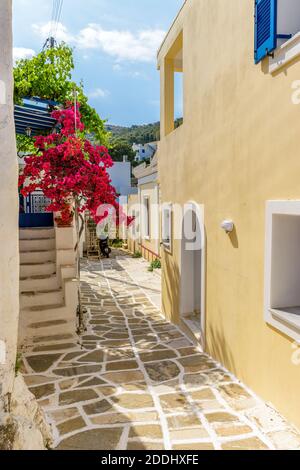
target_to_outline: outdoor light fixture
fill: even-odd
[[[26,132],[26,136],[29,137],[31,137],[32,131],[33,130],[29,127],[27,127],[25,131]]]
[[[221,225],[221,227],[227,234],[233,232],[234,228],[234,222],[230,220],[224,220]]]

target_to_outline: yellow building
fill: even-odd
[[[134,254],[136,253],[140,253],[139,238],[137,234],[139,225],[139,221],[137,215],[137,210],[139,198],[137,193],[132,195],[129,195],[128,200],[127,214],[135,218],[134,222],[131,224],[127,230],[127,247],[130,252]]]
[[[149,164],[145,162],[134,169],[133,173],[138,182],[138,195],[129,196],[128,207],[128,214],[135,217],[135,222],[129,231],[128,238],[128,247],[131,252],[136,253],[140,253],[144,258],[150,262],[160,258],[160,206],[160,190],[158,182],[158,161],[156,153]]]
[[[265,400],[270,402],[295,424],[300,427],[300,354],[297,344],[300,339],[300,120],[300,92],[300,3],[294,0],[186,0],[158,52],[158,65],[161,76],[161,141],[159,145],[159,178],[162,202],[168,204],[170,209],[162,230],[170,233],[162,238],[170,239],[163,250],[163,309],[166,317],[179,324],[183,322],[203,345],[205,350],[227,367]],[[182,126],[174,130],[174,75],[182,72],[184,113]],[[181,228],[186,218],[192,220],[194,234],[202,243],[195,251],[187,249],[188,239]],[[184,216],[180,219],[177,209],[188,203]]]

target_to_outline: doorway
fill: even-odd
[[[205,231],[203,221],[203,212],[200,207],[194,203],[190,203],[187,207],[184,214],[182,226],[181,253],[181,287],[180,304],[181,319],[185,325],[200,344],[204,347],[205,333]]]

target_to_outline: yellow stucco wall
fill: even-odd
[[[128,198],[128,206],[127,211],[128,215],[132,216],[135,209],[138,203],[138,196],[137,194],[135,195],[130,195]],[[128,241],[127,239],[128,245],[128,250],[132,253],[134,253],[138,251],[138,241],[137,241],[132,237],[131,228],[129,228],[128,231]],[[134,223],[135,227],[138,223],[138,220],[135,220]]]
[[[154,206],[158,204],[157,197],[157,182],[150,183],[144,184],[140,187],[140,200],[142,204],[145,197],[149,197],[150,209],[150,237],[148,238],[142,237],[141,242],[141,250],[144,258],[150,262],[156,259],[156,255],[160,255],[160,248],[159,241],[156,235],[155,224],[159,224],[159,216],[157,212],[157,207]]]
[[[264,295],[265,205],[268,199],[300,199],[300,107],[291,104],[292,82],[300,79],[300,61],[296,61],[275,76],[267,73],[266,61],[261,65],[254,65],[253,0],[188,0],[172,28],[159,54],[159,63],[163,74],[163,58],[183,27],[184,99],[184,125],[162,139],[159,148],[159,175],[162,202],[184,203],[193,200],[204,205],[207,240],[206,307],[206,329],[207,351],[224,364],[264,399],[270,402],[300,428],[300,367],[292,364],[292,341],[265,323],[263,308]],[[180,244],[174,240],[172,254],[164,254],[163,305],[166,316],[175,322],[179,322]],[[220,223],[226,218],[234,219],[237,232],[230,238],[220,228]],[[165,100],[162,94],[162,114]]]
[[[129,197],[128,206],[128,212],[131,216],[132,210],[139,211],[142,215],[142,207],[140,203],[142,204],[144,197],[148,197],[150,206],[150,237],[146,238],[142,236],[139,239],[133,240],[129,229],[128,238],[128,248],[132,253],[141,252],[145,259],[150,262],[156,259],[158,254],[160,257],[160,242],[155,235],[154,224],[159,222],[159,214],[157,214],[155,204],[157,204],[157,182],[140,185],[140,195],[134,195]],[[136,217],[135,225],[141,228],[143,224],[143,216],[141,215]],[[160,236],[160,230],[158,227],[159,234]]]

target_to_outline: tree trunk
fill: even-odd
[[[82,332],[84,328],[84,312],[82,307],[81,298],[80,278],[81,276],[80,253],[80,245],[81,237],[83,233],[84,225],[84,221],[79,213],[80,203],[76,197],[75,199],[75,216],[76,238],[77,238],[75,247],[76,253],[76,273],[79,287],[78,292],[78,308],[79,328],[79,332]],[[81,220],[81,226],[79,225]]]

